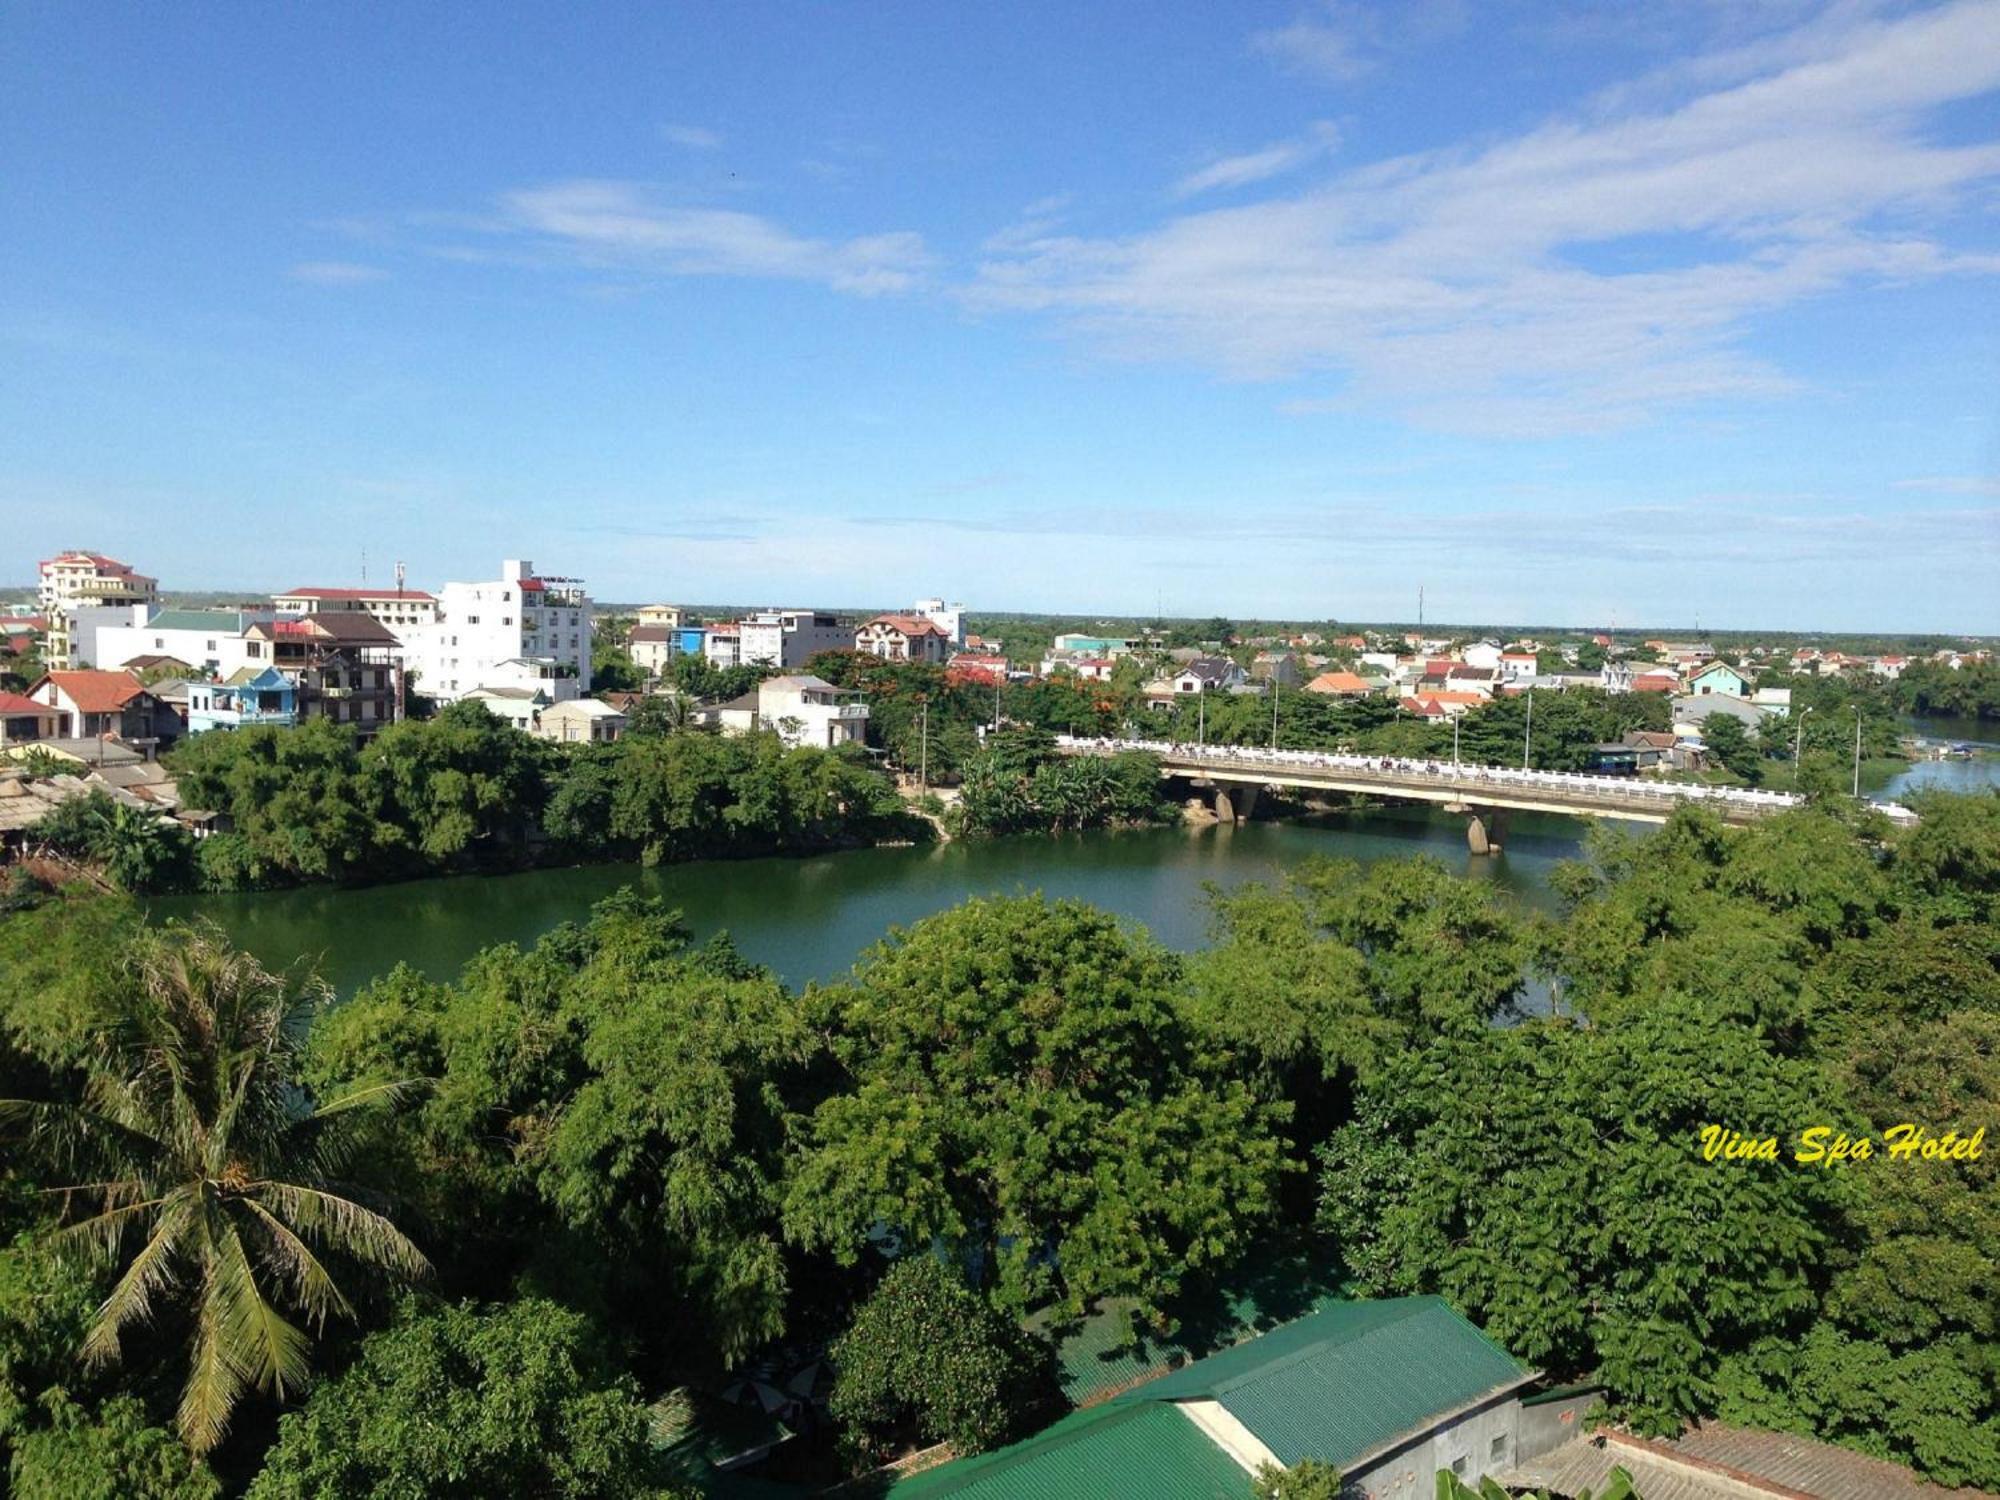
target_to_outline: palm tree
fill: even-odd
[[[309,1334],[279,1312],[285,1302],[317,1333],[330,1312],[353,1317],[353,1306],[321,1256],[331,1255],[394,1279],[416,1278],[430,1270],[425,1257],[385,1216],[363,1205],[341,1179],[351,1157],[358,1110],[395,1099],[407,1085],[370,1088],[313,1108],[292,1079],[307,1009],[327,994],[320,981],[270,973],[208,926],[171,928],[144,936],[131,962],[132,994],[118,1032],[90,1067],[81,1102],[0,1101],[0,1127],[23,1126],[27,1145],[62,1174],[63,1240],[114,1265],[138,1242],[88,1331],[82,1353],[92,1363],[117,1359],[124,1330],[151,1321],[169,1301],[188,1304],[192,1355],[176,1421],[184,1443],[201,1454],[220,1442],[235,1404],[252,1387],[282,1398],[302,1388],[309,1372]]]

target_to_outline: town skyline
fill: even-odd
[[[2000,2],[1793,4],[1756,8],[1305,4],[1072,14],[1041,5],[938,24],[917,10],[518,16],[467,46],[453,18],[361,8],[335,16],[11,6],[0,22],[0,134],[17,141],[0,206],[13,231],[0,251],[0,498],[26,562],[78,544],[133,555],[188,589],[359,581],[403,558],[437,578],[469,575],[494,548],[566,561],[604,598],[846,599],[860,578],[891,600],[950,581],[1013,612],[1408,616],[1419,580],[1459,619],[1640,619],[1821,630],[2000,632],[2000,297]]]

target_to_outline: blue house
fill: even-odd
[[[704,652],[706,628],[698,626],[688,626],[678,629],[678,655],[701,657]]]
[[[256,669],[244,667],[222,682],[197,682],[188,684],[188,728],[190,733],[217,728],[232,728],[258,724],[292,726],[298,722],[295,683],[273,666]]]

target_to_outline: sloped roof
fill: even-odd
[[[899,614],[886,614],[877,616],[865,622],[859,628],[884,627],[893,629],[907,636],[916,636],[928,634],[943,637],[948,634],[933,621],[924,617]]]
[[[1305,691],[1325,694],[1334,693],[1369,692],[1370,686],[1366,679],[1347,671],[1330,671],[1318,675],[1305,685]]]
[[[156,612],[141,628],[149,630],[170,630],[205,631],[234,635],[240,633],[251,620],[241,611],[169,607]]]
[[[1251,1476],[1176,1409],[1166,1404],[1148,1403],[1132,1406],[1105,1406],[1071,1414],[1032,1439],[998,1451],[952,1462],[892,1486],[892,1500],[927,1500],[947,1496],[957,1500],[1233,1500],[1246,1500],[1252,1493]]]
[[[0,691],[0,715],[13,716],[25,715],[42,716],[51,716],[61,712],[56,708],[18,693]]]
[[[1703,1424],[1675,1438],[1649,1440],[1606,1429],[1578,1437],[1497,1477],[1502,1484],[1522,1487],[1547,1486],[1562,1494],[1603,1491],[1613,1467],[1624,1468],[1645,1500],[1747,1500],[1748,1496],[1767,1495],[1774,1500],[1936,1500],[1973,1500],[1985,1492],[1968,1489],[1947,1489],[1927,1483],[1902,1465],[1798,1436]]]
[[[1217,1401],[1288,1466],[1310,1456],[1342,1468],[1422,1427],[1439,1415],[1527,1381],[1532,1374],[1440,1299],[1429,1296],[1339,1303],[1154,1380],[1119,1399],[1119,1403],[1206,1399]]]
[[[634,643],[667,643],[677,639],[681,633],[678,628],[661,625],[634,625],[628,632],[627,641]]]
[[[115,711],[145,690],[135,676],[124,671],[90,670],[63,670],[49,673],[34,686],[38,688],[44,683],[53,683],[82,713],[106,713]]]

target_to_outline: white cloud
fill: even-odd
[[[851,293],[876,294],[906,290],[922,276],[932,261],[920,236],[913,233],[886,233],[839,240],[800,237],[766,218],[746,212],[664,203],[634,182],[574,179],[504,194],[497,232],[527,239],[585,265],[678,276],[714,275],[809,280]]]
[[[1301,136],[1271,144],[1252,152],[1221,158],[1183,177],[1174,187],[1174,196],[1183,198],[1214,190],[1246,186],[1289,172],[1332,152],[1339,145],[1339,130],[1329,122],[1317,122]]]
[[[1895,482],[1894,488],[1901,490],[1988,497],[2000,497],[2000,476],[1931,476],[1907,479]]]
[[[1270,58],[1292,71],[1331,81],[1349,81],[1366,73],[1372,64],[1363,54],[1361,45],[1352,28],[1327,15],[1305,15],[1284,26],[1258,31],[1251,39],[1252,50]]]
[[[724,138],[719,132],[703,127],[681,124],[670,124],[660,127],[661,136],[671,143],[685,148],[697,150],[716,150],[724,144]]]
[[[1193,362],[1238,378],[1316,378],[1329,388],[1308,400],[1386,403],[1420,422],[1484,434],[1599,429],[1702,398],[1773,396],[1794,388],[1792,378],[1741,347],[1751,319],[1809,298],[1881,284],[2000,271],[2000,256],[1954,251],[1928,228],[1966,192],[2000,181],[2000,140],[1958,124],[1955,140],[1928,138],[1923,126],[1936,108],[2000,89],[2000,0],[1961,0],[1895,19],[1852,18],[1835,40],[1818,28],[1809,47],[1768,42],[1763,71],[1644,109],[1603,108],[1488,144],[1412,155],[1346,171],[1310,191],[1179,217],[1122,238],[1045,237],[989,256],[971,296],[985,304],[1049,313],[1112,357]]]
[[[384,279],[388,273],[380,267],[345,261],[310,261],[297,263],[290,267],[287,274],[290,279],[309,284],[327,286],[357,285]]]

